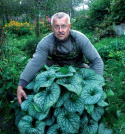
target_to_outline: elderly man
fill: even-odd
[[[70,18],[68,14],[61,12],[54,14],[51,19],[51,25],[53,32],[48,35],[41,40],[38,45],[36,51],[33,56],[33,57],[29,62],[22,73],[20,77],[19,84],[18,82],[17,95],[18,103],[21,104],[23,96],[26,100],[27,96],[24,90],[22,89],[26,87],[26,86],[42,68],[44,64],[52,65],[53,64],[57,64],[61,66],[68,65],[83,67],[82,66],[84,62],[83,59],[84,56],[88,59],[89,63],[89,67],[94,70],[97,74],[103,75],[103,62],[100,56],[96,50],[87,37],[83,34],[75,30],[71,30],[70,28],[71,28]],[[51,56],[51,61],[47,58]]]

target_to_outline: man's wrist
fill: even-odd
[[[23,87],[24,88],[27,86],[28,82],[22,79],[20,79],[18,85],[19,86]]]

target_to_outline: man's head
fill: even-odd
[[[57,39],[63,41],[67,39],[68,37],[71,26],[70,19],[69,15],[65,13],[61,12],[54,14],[51,19],[51,26],[55,36],[56,36]]]

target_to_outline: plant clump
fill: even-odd
[[[34,92],[32,94],[28,95],[28,99],[23,101],[21,105],[21,111],[25,112],[19,117],[15,118],[19,120],[15,122],[21,134],[59,134],[97,134],[101,134],[101,127],[103,127],[104,133],[102,134],[111,134],[112,130],[105,129],[105,124],[101,124],[99,123],[104,113],[104,108],[108,105],[105,101],[106,97],[106,93],[104,92],[102,88],[105,84],[104,78],[100,75],[95,73],[92,69],[82,68],[75,68],[71,66],[67,67],[51,66],[52,67],[44,66],[44,71],[42,71],[36,76],[32,82],[27,85],[26,89]],[[35,121],[33,124],[33,119]]]

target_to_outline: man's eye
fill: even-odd
[[[63,25],[60,27],[65,28],[66,28],[66,25]]]
[[[55,26],[56,29],[59,29],[59,26]]]

